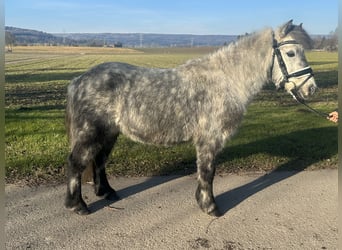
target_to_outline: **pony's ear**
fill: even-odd
[[[290,20],[282,26],[280,27],[280,31],[279,33],[281,37],[285,37],[293,28],[293,21],[292,19]]]

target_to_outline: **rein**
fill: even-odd
[[[295,100],[299,103],[303,105],[312,112],[322,117],[327,118],[329,117],[329,114],[324,112],[319,111],[311,107],[307,104],[306,104],[304,100],[298,96],[297,92],[296,92],[293,90],[291,90],[291,94]]]
[[[271,75],[272,73],[275,56],[277,57],[278,64],[283,75],[283,79],[280,84],[280,88],[285,88],[285,84],[291,81],[288,80],[293,77],[298,77],[306,75],[308,75],[299,86],[297,86],[292,82],[293,83],[295,87],[290,92],[290,93],[295,100],[299,103],[303,105],[312,112],[322,117],[327,118],[329,117],[329,114],[319,111],[309,106],[302,97],[299,96],[298,91],[310,78],[314,76],[312,69],[310,66],[305,67],[297,71],[293,72],[289,75],[287,68],[280,51],[279,47],[289,44],[300,44],[294,40],[290,40],[281,42],[279,44],[274,38],[273,45],[273,60],[271,70]]]

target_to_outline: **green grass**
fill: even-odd
[[[61,179],[64,175],[65,161],[69,149],[64,126],[64,114],[66,86],[71,79],[97,64],[109,61],[119,61],[147,67],[173,67],[191,58],[197,57],[208,50],[154,50],[126,54],[98,53],[87,54],[71,53],[57,53],[23,51],[6,54],[6,123],[5,127],[6,143],[6,182],[14,182],[20,180],[40,180]],[[276,91],[272,88],[266,87],[256,98],[249,108],[239,132],[216,159],[220,171],[228,172],[283,169],[300,169],[333,168],[337,167],[337,126],[309,112],[302,106],[296,104],[287,94]],[[168,148],[149,146],[133,142],[121,135],[109,160],[107,170],[112,175],[146,175],[167,174],[175,172],[195,172],[195,150],[189,143]],[[337,107],[337,53],[319,52],[308,52],[307,57],[314,70],[317,83],[321,90],[310,99],[310,105],[328,113]]]

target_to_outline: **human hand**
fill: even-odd
[[[338,122],[338,112],[336,111],[332,111],[334,112],[331,112],[327,118],[329,120],[336,123]]]

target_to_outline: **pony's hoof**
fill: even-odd
[[[86,215],[90,214],[90,210],[88,209],[86,205],[78,204],[80,205],[77,205],[73,207],[65,206],[69,209],[75,213],[79,215]]]
[[[81,201],[76,201],[76,202],[70,199],[66,199],[65,203],[65,207],[70,210],[76,213],[77,214],[82,215],[86,215],[90,214],[90,211],[87,206],[85,202],[81,199]]]
[[[217,217],[221,217],[223,215],[221,211],[219,211],[219,210],[217,207],[215,208],[211,211],[207,213],[211,216]]]
[[[110,187],[106,187],[103,186],[99,187],[95,187],[95,194],[100,197],[103,197],[104,199],[114,201],[119,200],[119,197],[114,189]]]
[[[89,209],[87,208],[83,208],[83,207],[79,209],[75,209],[73,210],[76,214],[81,215],[89,215],[91,213]]]

